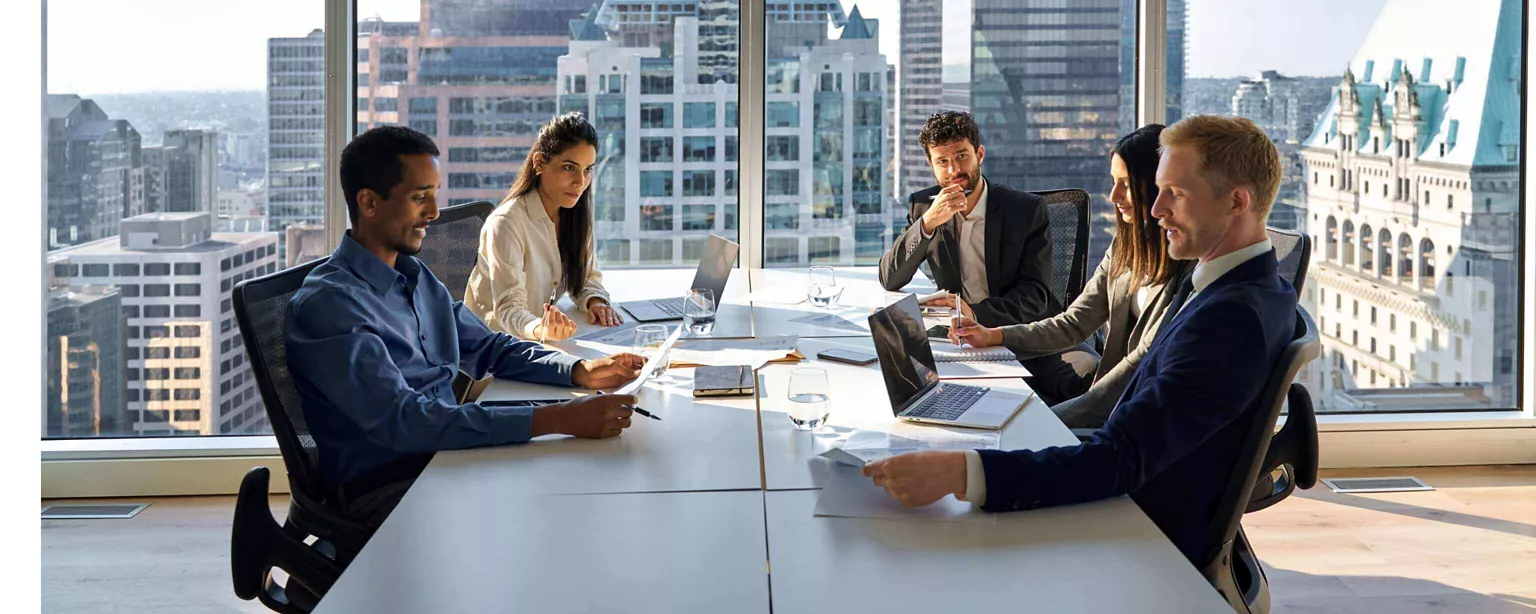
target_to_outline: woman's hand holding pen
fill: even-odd
[[[557,308],[545,303],[540,323],[535,328],[541,341],[559,341],[569,338],[575,334],[577,326],[574,321]]]

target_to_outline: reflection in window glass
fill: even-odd
[[[1301,305],[1333,324],[1321,342],[1333,360],[1311,362],[1297,378],[1308,386],[1319,411],[1351,412],[1509,408],[1517,405],[1519,221],[1520,216],[1522,3],[1497,0],[1418,4],[1373,0],[1341,4],[1313,0],[1281,4],[1187,0],[1188,27],[1177,14],[1169,22],[1171,50],[1175,32],[1191,41],[1186,66],[1169,66],[1169,119],[1203,113],[1237,114],[1253,120],[1272,137],[1285,163],[1282,187],[1268,219],[1271,226],[1308,234],[1314,247]],[[1244,42],[1216,34],[1257,28],[1282,32],[1306,27],[1326,10],[1335,36],[1283,52],[1233,53]],[[1224,15],[1221,24],[1200,19],[1207,14]]]

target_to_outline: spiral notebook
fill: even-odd
[[[932,350],[936,363],[957,362],[1009,362],[1017,360],[1014,353],[1006,347],[1001,346],[986,348],[958,347],[948,343],[934,344]]]
[[[930,344],[941,379],[995,378],[1000,377],[1027,377],[1031,374],[1017,359],[1012,351],[1002,346],[988,348],[960,347],[948,342],[934,339]]]

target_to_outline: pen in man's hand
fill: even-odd
[[[622,406],[640,415],[654,419],[659,421],[661,418],[641,408],[629,405]]]
[[[651,418],[655,420],[662,420],[660,417],[655,415],[644,409],[631,405],[622,405],[621,407],[628,409],[640,415]],[[595,393],[601,395],[603,394],[608,394],[601,390],[599,390]]]

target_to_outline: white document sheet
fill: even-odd
[[[833,465],[818,498],[813,514],[817,516],[919,520],[945,522],[969,522],[991,524],[996,522],[996,515],[986,513],[969,503],[947,496],[928,506],[905,508],[870,479],[862,476],[860,468],[843,465]]]
[[[754,371],[770,361],[785,358],[796,350],[797,336],[768,336],[751,339],[686,339],[674,348],[671,355],[673,362],[715,366],[746,365]]]
[[[616,394],[630,395],[639,390],[655,371],[661,359],[668,356],[670,351],[676,343],[685,327],[679,325],[672,332],[659,350],[653,351],[642,368],[640,373],[635,379],[616,390]]]

